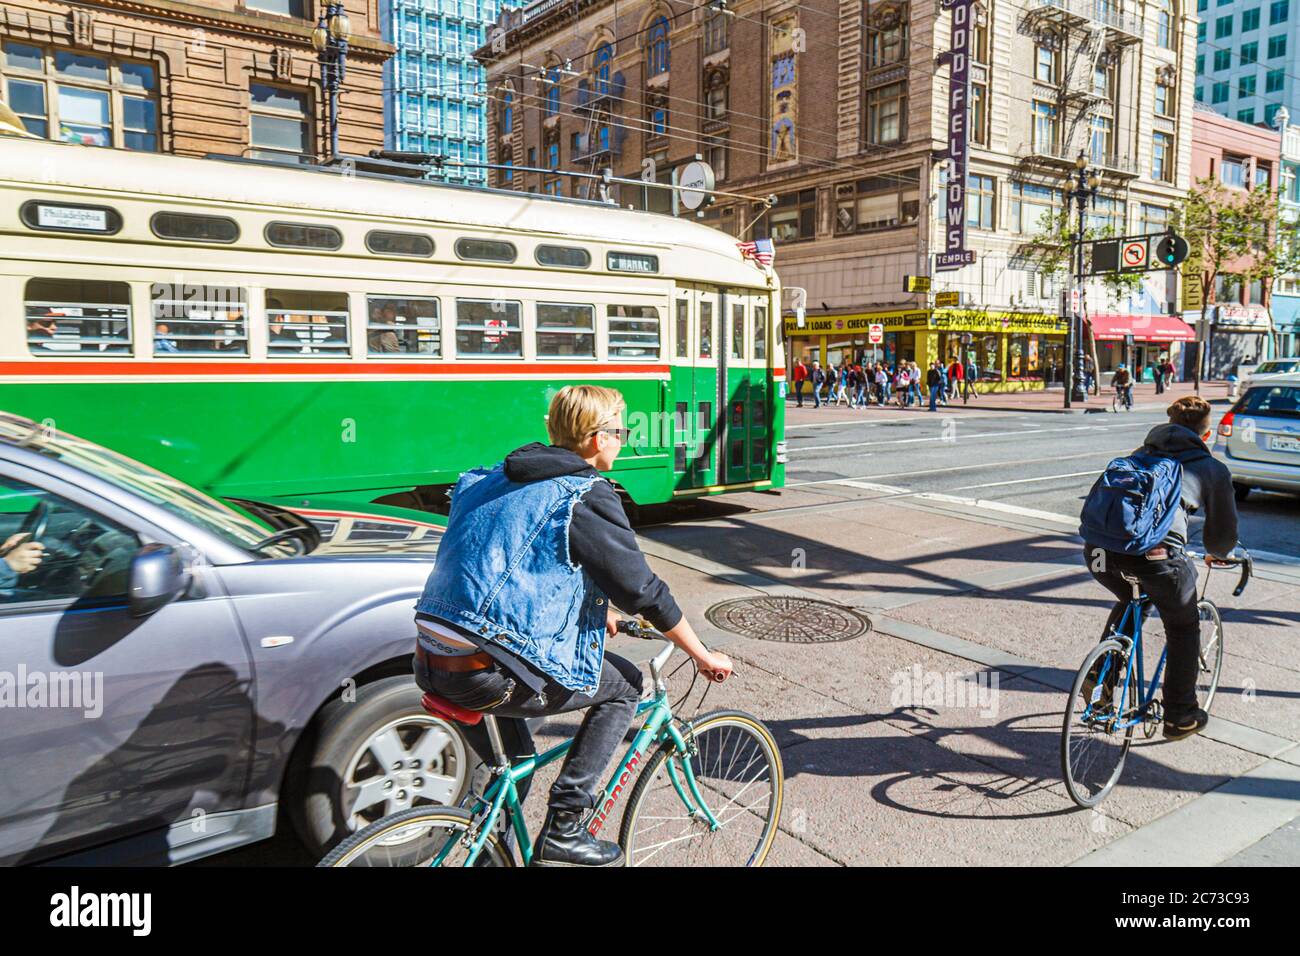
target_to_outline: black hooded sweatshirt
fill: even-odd
[[[1137,451],[1173,458],[1182,464],[1181,506],[1164,543],[1182,547],[1187,543],[1187,517],[1189,510],[1203,513],[1205,520],[1202,539],[1207,553],[1226,557],[1238,544],[1238,520],[1230,472],[1226,465],[1215,459],[1199,436],[1189,428],[1175,423],[1166,423],[1155,427],[1148,433],[1144,445]]]
[[[603,479],[596,482],[573,510],[569,531],[569,550],[574,562],[582,566],[614,605],[626,613],[642,616],[661,632],[670,629],[680,622],[682,614],[667,586],[650,568],[636,541],[620,499],[609,482]],[[574,451],[532,442],[510,453],[505,460],[505,476],[514,482],[531,482],[566,475],[600,477],[599,473]]]

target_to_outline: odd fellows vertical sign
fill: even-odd
[[[968,152],[968,127],[970,56],[975,0],[942,0],[942,7],[952,12],[950,49],[938,57],[939,63],[950,66],[950,84],[948,122],[948,148],[945,155],[950,161],[946,198],[946,222],[943,251],[936,255],[935,269],[943,271],[958,269],[975,261],[975,252],[966,248],[966,199]]]

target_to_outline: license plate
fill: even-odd
[[[1269,449],[1273,451],[1283,451],[1287,452],[1300,453],[1300,438],[1287,436],[1270,436],[1269,441]]]

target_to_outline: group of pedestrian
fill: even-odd
[[[810,366],[801,359],[796,360],[791,372],[797,407],[803,407],[805,389],[810,389],[814,408],[844,405],[850,408],[864,408],[872,404],[883,406],[892,401],[903,407],[920,406],[924,403],[923,388],[930,396],[930,411],[937,410],[937,404],[948,404],[960,396],[964,404],[972,397],[978,397],[977,384],[979,371],[973,359],[962,360],[954,358],[950,364],[935,359],[924,372],[915,361],[900,359],[895,362],[855,363],[847,361],[824,368],[815,359]]]

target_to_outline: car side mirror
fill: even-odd
[[[136,554],[131,563],[129,577],[128,602],[131,614],[137,617],[149,615],[178,597],[185,591],[189,583],[190,576],[176,550],[168,545],[154,543],[146,545]]]

